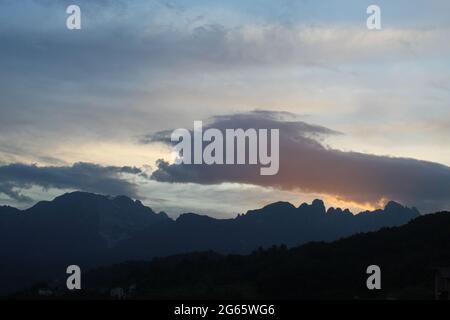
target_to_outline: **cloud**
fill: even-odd
[[[449,69],[435,63],[447,64],[450,48],[447,41],[448,27],[440,24],[428,29],[401,24],[385,27],[382,32],[368,32],[359,16],[353,23],[341,24],[327,16],[318,20],[317,12],[331,13],[343,5],[339,2],[324,5],[297,1],[267,1],[257,6],[252,2],[233,1],[218,3],[211,1],[143,1],[85,0],[75,1],[82,6],[83,29],[72,33],[65,28],[65,7],[71,1],[25,0],[21,1],[0,1],[1,40],[0,61],[2,69],[0,76],[0,145],[5,146],[11,141],[23,148],[24,158],[10,162],[33,162],[37,152],[50,153],[55,149],[77,144],[96,139],[122,141],[132,135],[178,125],[176,121],[199,113],[203,117],[236,106],[246,110],[256,107],[273,108],[280,105],[285,109],[327,113],[332,108],[337,115],[358,108],[360,99],[368,100],[403,114],[423,118],[412,106],[430,94],[423,89],[411,90],[422,84],[423,74],[411,75],[411,70],[423,70],[425,74],[445,73]],[[445,115],[448,97],[430,112],[430,102],[426,101],[419,111],[441,118]],[[397,98],[400,91],[402,100],[393,107],[388,98],[393,92]],[[408,61],[412,63],[393,75],[391,70]],[[433,5],[433,17],[447,11]],[[64,161],[71,163],[80,159],[65,156]],[[362,9],[349,4],[348,13]],[[280,13],[292,15],[287,23]],[[387,88],[393,91],[381,95],[379,91]],[[317,22],[311,23],[304,20],[307,15]],[[376,100],[370,92],[377,92]]]
[[[32,202],[30,198],[21,194],[19,190],[28,189],[34,186],[38,186],[47,189],[51,188],[64,189],[73,189],[111,195],[125,195],[136,198],[138,197],[136,185],[127,180],[122,176],[127,174],[134,175],[145,175],[140,169],[133,167],[102,166],[89,163],[77,163],[71,166],[56,166],[42,167],[19,163],[0,166],[0,192],[19,202]]]
[[[360,126],[363,133],[372,130],[376,139],[367,140],[367,134],[353,134],[352,139],[363,137],[366,149],[392,153],[411,151],[408,155],[449,163],[450,157],[446,151],[448,126],[431,127],[448,118],[448,94],[447,85],[449,42],[448,1],[435,1],[424,10],[420,4],[410,11],[410,2],[405,1],[404,5],[383,3],[383,10],[390,13],[382,32],[369,32],[365,27],[365,9],[363,5],[349,4],[343,7],[342,1],[328,1],[322,4],[312,1],[267,1],[256,6],[252,1],[211,1],[77,0],[82,7],[83,29],[79,32],[69,32],[65,26],[65,7],[72,1],[30,0],[0,0],[0,39],[2,46],[0,53],[0,163],[39,163],[43,165],[65,166],[76,161],[123,165],[149,151],[130,153],[132,136],[164,128],[177,127],[182,120],[203,118],[212,114],[260,107],[273,109],[279,106],[284,109],[309,113],[342,131],[351,132],[352,127]],[[426,121],[430,126],[427,133],[411,137],[410,131],[399,130],[399,125]],[[101,157],[91,151],[102,143],[115,146],[126,158],[104,151]],[[297,143],[308,142],[315,153],[324,152],[316,137],[303,137]],[[387,143],[380,135],[388,125],[396,131]],[[2,188],[9,193],[16,189],[3,183]],[[61,163],[54,162],[48,155],[61,159]],[[425,147],[417,150],[419,139]],[[403,7],[408,8],[408,15],[404,15]],[[315,184],[307,182],[304,188]]]
[[[218,184],[226,182],[244,183],[278,188],[285,190],[296,190],[308,193],[315,193],[333,196],[340,200],[377,205],[387,200],[396,200],[409,205],[414,205],[423,210],[439,210],[450,206],[450,168],[441,164],[413,159],[374,155],[355,152],[346,152],[334,149],[325,145],[326,136],[339,134],[332,130],[298,121],[290,121],[276,113],[266,111],[231,115],[214,118],[208,126],[221,129],[228,128],[280,129],[280,170],[276,176],[260,176],[259,166],[241,165],[174,165],[162,160],[157,163],[158,169],[152,173],[152,179],[163,182],[178,182],[185,183],[192,182],[202,184]],[[167,142],[167,138],[160,132],[153,137],[161,142]]]

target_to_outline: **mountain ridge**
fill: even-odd
[[[169,299],[173,300],[222,299],[286,299],[290,300],[305,299],[436,299],[434,273],[439,269],[450,266],[450,232],[450,212],[438,212],[418,217],[404,225],[371,232],[358,234],[328,243],[320,242],[312,242],[290,249],[283,246],[255,250],[248,255],[224,255],[209,251],[188,253],[145,261],[129,262],[94,270],[86,275],[86,291],[74,294],[64,291],[63,296],[67,298],[77,297],[82,299],[101,298],[111,299],[106,288],[118,287],[125,288],[135,288],[127,298],[136,299]],[[382,275],[382,290],[367,290],[366,283],[367,277],[366,268],[373,264],[379,265]],[[35,296],[35,291],[29,290],[20,293],[17,297]]]
[[[243,216],[249,213],[266,209],[273,207],[288,207],[298,209],[308,207],[325,208],[324,212],[327,213],[338,211],[340,213],[348,212],[355,216],[368,213],[373,213],[385,210],[389,207],[406,208],[413,210],[420,214],[418,210],[414,207],[409,208],[395,201],[391,200],[386,203],[383,209],[367,210],[356,213],[351,212],[348,208],[330,207],[327,210],[322,199],[314,199],[311,204],[305,203],[307,202],[302,203],[297,207],[289,202],[285,201],[278,201],[265,205],[258,209],[252,209],[240,214],[233,218],[229,218],[221,219],[205,215],[189,212],[180,214],[180,216],[186,214],[192,214],[211,217],[210,218],[218,220],[224,220],[237,218],[239,216]],[[112,196],[93,193],[80,191],[75,191],[73,192],[68,192],[56,197],[52,200],[42,200],[37,202],[31,207],[24,209],[20,209],[7,205],[0,205],[0,210],[5,209],[11,209],[18,212],[27,212],[39,206],[68,199],[73,200],[81,196],[82,196],[94,199],[99,199],[132,203],[138,206],[141,206],[149,209],[154,213],[155,213],[151,207],[145,205],[138,199],[133,200],[133,199],[127,196],[123,195]],[[161,214],[166,216],[173,220],[177,220],[171,218],[163,211],[156,214]]]
[[[401,225],[420,215],[417,210],[404,207],[399,204],[391,204],[382,210],[354,215],[347,210],[330,208],[326,211],[323,201],[315,199],[311,205],[304,203],[297,207],[287,202],[276,202],[229,219],[219,219],[193,213],[186,213],[174,220],[164,213],[157,213],[137,200],[123,196],[113,197],[82,192],[72,192],[57,197],[52,201],[42,201],[25,210],[20,210],[9,207],[0,207],[0,269],[9,270],[0,274],[0,282],[5,284],[0,290],[12,290],[29,284],[39,278],[45,279],[65,270],[66,265],[76,264],[88,268],[131,260],[144,260],[159,256],[165,256],[196,251],[212,250],[225,254],[246,254],[259,247],[268,247],[282,244],[291,247],[313,241],[331,241],[360,232],[374,231],[383,227]]]

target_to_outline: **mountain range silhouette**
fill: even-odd
[[[84,290],[77,292],[59,289],[58,283],[41,284],[18,293],[11,298],[37,298],[36,289],[44,285],[57,289],[55,298],[72,299],[114,299],[109,293],[109,288],[123,288],[127,299],[166,300],[273,300],[302,300],[331,299],[346,300],[353,299],[412,300],[449,299],[448,282],[450,271],[450,212],[440,212],[421,216],[401,226],[381,229],[375,232],[361,233],[331,242],[311,242],[291,248],[281,245],[263,249],[258,249],[247,255],[223,255],[212,251],[187,253],[144,261],[131,261],[89,271],[84,275]],[[377,264],[381,273],[381,290],[368,290],[366,283],[368,278],[367,267]]]
[[[170,218],[163,212],[157,213],[139,201],[123,196],[113,197],[81,192],[74,192],[60,196],[51,201],[43,201],[26,210],[20,210],[10,207],[0,206],[0,293],[8,293],[30,285],[36,281],[64,277],[67,266],[73,264],[81,266],[83,270],[131,260],[147,260],[157,256],[165,256],[190,252],[212,250],[221,254],[248,254],[258,248],[265,248],[281,244],[291,247],[314,241],[333,241],[353,234],[378,230],[382,228],[402,225],[419,216],[419,212],[414,208],[410,209],[395,202],[388,202],[384,209],[363,212],[354,215],[348,210],[330,208],[326,210],[322,200],[315,200],[309,205],[305,203],[298,207],[286,202],[277,202],[256,210],[249,211],[232,219],[217,219],[193,213],[183,214],[174,220]]]

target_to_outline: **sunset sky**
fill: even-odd
[[[192,211],[218,217],[230,217],[277,200],[286,200],[296,205],[321,197],[328,206],[350,207],[353,212],[380,207],[390,199],[419,208],[423,213],[450,208],[450,2],[446,0],[381,1],[237,0],[218,1],[206,0],[80,0],[62,1],[40,0],[0,0],[0,204],[25,208],[68,191],[79,190],[114,195],[123,194],[139,199],[156,210],[163,210],[174,217],[183,212]],[[280,128],[280,174],[264,179],[245,167],[176,167],[156,160],[171,158],[171,150],[156,133],[177,128],[192,128],[194,120],[202,120],[213,126],[268,128]],[[66,6],[78,4],[82,12],[82,30],[66,29]],[[368,30],[366,9],[371,3],[381,7],[382,30]]]

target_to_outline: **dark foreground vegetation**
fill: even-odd
[[[194,253],[154,259],[149,262],[130,262],[93,270],[83,277],[84,289],[74,294],[62,293],[62,298],[110,298],[115,297],[135,299],[366,299],[434,299],[434,275],[437,267],[450,266],[450,213],[442,212],[419,217],[404,226],[383,229],[377,232],[363,233],[330,243],[314,242],[290,249],[284,246],[275,246],[269,249],[255,251],[249,255],[222,255],[212,252]],[[380,266],[382,290],[369,291],[366,286],[366,267],[373,264]],[[31,297],[35,295],[35,288],[18,294],[16,298]]]

